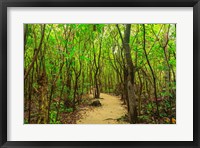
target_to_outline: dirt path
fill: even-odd
[[[103,99],[99,99],[102,105],[101,107],[94,107],[93,110],[89,110],[85,112],[82,112],[82,118],[76,122],[78,123],[76,124],[129,124],[121,119],[127,114],[127,112],[124,105],[122,105],[122,102],[121,102],[119,97],[113,96],[107,94],[101,93],[99,97]]]

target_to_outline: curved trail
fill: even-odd
[[[126,113],[127,115],[127,110],[126,110],[124,105],[122,105],[122,102],[121,102],[119,97],[113,96],[107,94],[101,93],[100,96],[103,99],[99,99],[102,105],[101,107],[94,107],[93,110],[89,110],[85,112],[87,113],[80,113],[82,114],[82,118],[77,121],[77,124],[128,124],[127,122],[116,120],[120,118],[122,118]]]

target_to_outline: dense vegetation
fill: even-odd
[[[176,24],[25,24],[24,27],[24,109],[24,123],[49,123],[53,124],[58,123],[71,123],[67,121],[78,113],[80,106],[87,101],[88,94],[93,92],[95,98],[100,98],[100,93],[107,93],[120,96],[123,103],[127,106],[128,114],[128,121],[131,123],[175,123],[176,115]]]

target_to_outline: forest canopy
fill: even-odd
[[[82,124],[85,118],[84,123],[112,123],[118,124],[122,123],[129,124],[176,124],[176,24],[24,24],[24,124]],[[97,112],[98,119],[93,119],[91,114]],[[98,114],[108,114],[101,117]]]

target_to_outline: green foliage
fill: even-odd
[[[24,121],[24,124],[28,124],[28,120],[26,118]]]
[[[56,118],[57,112],[55,111],[51,111],[50,114],[50,124],[60,124],[60,121],[57,121]]]
[[[73,112],[73,108],[66,108],[66,110],[64,111],[69,112]]]
[[[126,24],[118,24],[118,29],[116,24],[29,24],[25,24],[26,38],[24,53],[24,75],[28,72],[29,68],[31,69],[27,77],[24,81],[24,96],[26,104],[26,108],[29,108],[27,104],[30,98],[32,99],[31,114],[47,113],[49,108],[50,112],[49,117],[52,124],[61,122],[61,118],[56,121],[57,114],[70,113],[74,112],[81,104],[84,96],[98,85],[100,92],[108,93],[114,93],[118,95],[124,95],[125,89],[123,84],[126,83],[127,77],[126,73],[128,68],[127,59],[127,55],[123,42],[125,35]],[[164,101],[161,101],[159,109],[160,111],[160,117],[168,117],[170,113],[164,113],[163,109],[167,111],[176,105],[176,100],[176,24],[145,24],[145,41],[144,38],[144,31],[143,24],[131,24],[129,47],[130,47],[130,57],[134,67],[134,83],[135,81],[134,91],[137,99],[144,97],[146,101],[141,102],[141,109],[145,113],[139,117],[142,121],[149,122],[156,122],[156,118],[152,120],[150,116],[154,116],[156,105],[155,100],[154,102],[150,99],[155,97],[155,86],[157,90],[157,97],[164,98]],[[66,108],[64,100],[69,100],[70,103],[75,102],[75,107],[71,104]],[[27,122],[28,117],[25,117],[24,123]],[[40,112],[42,104],[44,109]],[[39,49],[38,55],[36,55],[37,49]],[[151,68],[149,67],[150,62]],[[156,82],[154,83],[154,78]],[[78,99],[80,99],[78,104]]]

